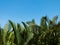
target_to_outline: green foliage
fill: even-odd
[[[34,19],[31,21],[25,22],[27,23],[23,22],[22,21],[23,26],[18,23],[17,24],[13,22],[10,20],[9,21],[4,27],[5,28],[1,28],[0,26],[0,45],[60,45],[60,21],[57,22],[57,18],[59,17],[55,16],[52,20],[48,19],[48,17],[46,16],[44,17],[42,17],[41,20],[40,25],[38,25],[36,24]]]

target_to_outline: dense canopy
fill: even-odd
[[[41,18],[40,25],[38,25],[36,24],[34,18],[32,21],[26,22],[22,22],[23,26],[21,24],[17,23],[15,23],[10,20],[8,22],[4,27],[5,28],[1,28],[0,26],[0,45],[60,45],[60,21],[57,21],[58,16],[53,17],[53,19],[51,20],[46,16],[45,16]]]

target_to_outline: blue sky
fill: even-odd
[[[46,15],[50,18],[55,17],[53,16],[58,15],[58,16],[60,20],[60,0],[0,0],[0,25],[3,26],[7,23],[9,19],[17,23],[21,23],[21,21],[27,22],[25,21],[32,21],[30,20],[35,19],[36,23],[38,23],[39,25],[41,17]]]

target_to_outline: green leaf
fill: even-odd
[[[11,25],[13,29],[15,37],[15,41],[16,45],[21,45],[21,37],[19,31],[18,29],[17,31],[17,27],[16,24],[14,24],[10,19],[9,22]]]

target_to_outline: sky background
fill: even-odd
[[[47,15],[50,19],[56,15],[59,17],[58,19],[60,19],[60,4],[60,0],[0,0],[0,24],[2,27],[7,23],[9,19],[17,23],[21,23],[21,21],[27,22],[25,21],[32,21],[30,20],[35,19],[36,23],[39,24],[40,22],[41,17]]]

